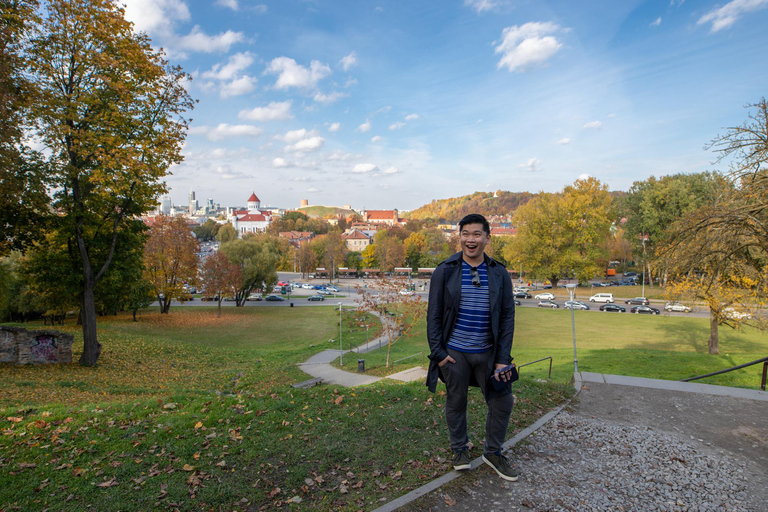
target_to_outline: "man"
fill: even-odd
[[[461,250],[438,265],[430,281],[427,320],[427,333],[430,350],[430,364],[426,384],[430,391],[435,392],[438,376],[446,385],[447,395],[445,411],[451,446],[454,451],[453,466],[456,470],[470,469],[467,429],[467,394],[470,386],[479,386],[488,405],[483,461],[494,469],[504,480],[517,481],[518,474],[501,452],[513,405],[513,399],[509,384],[500,391],[490,384],[489,377],[506,382],[511,378],[511,371],[498,371],[512,363],[510,355],[513,338],[515,309],[510,276],[504,266],[484,254],[484,250],[490,241],[490,225],[481,214],[469,214],[460,221],[459,230]]]

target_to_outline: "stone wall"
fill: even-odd
[[[0,363],[33,364],[58,363],[70,363],[72,359],[72,346],[74,339],[73,335],[51,330],[28,330],[23,328],[5,327],[0,327]]]

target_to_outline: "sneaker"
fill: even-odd
[[[506,457],[500,452],[496,452],[494,453],[487,453],[482,456],[483,461],[496,471],[497,474],[504,479],[513,482],[518,480],[518,473],[510,464]]]
[[[467,448],[464,448],[460,450],[454,450],[455,452],[453,459],[453,466],[454,470],[465,470],[470,468],[471,462],[469,455],[469,452]]]

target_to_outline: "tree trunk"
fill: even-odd
[[[710,355],[719,355],[719,349],[718,344],[719,340],[718,327],[718,319],[714,312],[710,311],[710,335],[708,341],[708,347]]]
[[[221,306],[222,298],[221,294],[220,294],[218,302],[218,318],[222,317],[221,316]]]
[[[161,314],[168,314],[171,304],[171,298],[169,297],[165,297],[161,299],[159,297],[159,302],[161,310]]]
[[[137,322],[137,309],[135,309],[132,311],[133,321],[136,322]]]
[[[84,270],[84,277],[81,314],[83,331],[84,347],[79,363],[85,366],[92,366],[96,364],[100,354],[101,346],[97,339],[96,316],[94,294],[94,282],[92,274],[87,267]]]

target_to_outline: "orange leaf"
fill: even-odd
[[[336,405],[340,405],[342,403],[344,396],[345,395],[339,395],[334,401],[334,402]]]
[[[193,466],[189,464],[184,464],[182,469],[185,471],[192,471],[195,469],[194,466]]]

